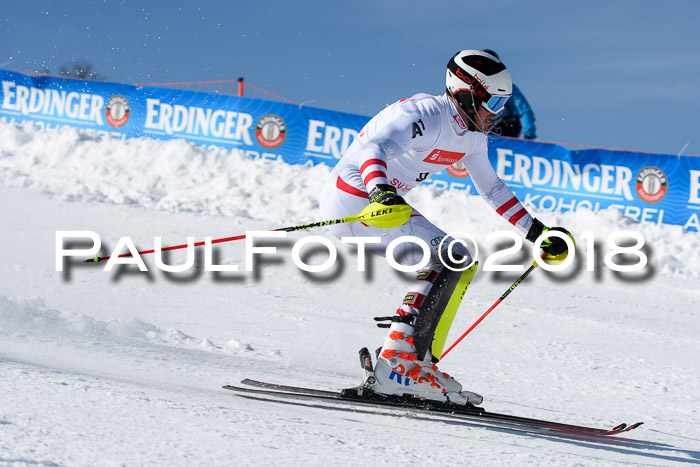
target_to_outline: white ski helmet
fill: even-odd
[[[454,55],[447,64],[446,83],[447,92],[454,97],[461,108],[468,114],[476,113],[479,107],[482,106],[494,114],[501,112],[507,100],[512,94],[512,82],[510,73],[502,62],[496,56],[480,50],[462,50]]]

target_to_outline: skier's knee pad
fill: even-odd
[[[430,351],[432,361],[437,362],[441,356],[448,333],[463,297],[477,269],[478,263],[474,262],[470,268],[462,271],[455,271],[445,266],[432,280],[432,287],[423,301],[414,326],[415,330],[413,338],[417,354],[420,359],[427,359]]]

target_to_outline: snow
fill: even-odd
[[[196,267],[183,273],[166,273],[155,267],[153,255],[143,256],[148,273],[128,265],[106,273],[103,266],[66,259],[64,272],[55,271],[56,231],[96,231],[107,256],[122,236],[130,236],[140,250],[152,249],[154,237],[162,236],[164,245],[183,244],[188,236],[217,238],[317,221],[317,197],[329,169],[247,159],[227,150],[209,150],[181,141],[99,139],[72,129],[47,131],[0,122],[0,395],[0,464],[79,465],[391,465],[429,462],[434,465],[683,465],[700,463],[700,363],[699,322],[700,236],[677,227],[634,223],[615,212],[535,213],[549,225],[564,225],[578,236],[576,267],[558,274],[537,269],[439,365],[469,388],[484,395],[487,410],[606,427],[622,422],[646,422],[626,437],[637,442],[558,439],[400,416],[330,410],[241,399],[220,387],[246,378],[335,389],[359,383],[358,348],[380,346],[385,332],[375,327],[372,317],[391,314],[407,289],[406,278],[392,270],[382,258],[372,258],[365,273],[356,271],[357,254],[321,229],[294,233],[275,243],[279,253],[262,257],[253,273],[244,271],[244,245],[239,241],[215,246],[216,264],[239,265],[240,272],[206,272],[200,250]],[[407,199],[446,231],[468,231],[478,240],[483,256],[496,249],[485,239],[489,233],[510,228],[478,198],[424,187],[413,191]],[[480,272],[472,283],[447,341],[451,343],[503,293],[520,274]],[[643,234],[650,265],[638,273],[614,273],[603,265],[609,234],[627,229]],[[340,260],[329,272],[301,272],[290,259],[293,242],[313,233],[334,240]],[[587,271],[586,230],[593,233],[596,260],[594,271]],[[187,256],[183,249],[165,257],[168,264],[182,264]],[[508,263],[527,264],[525,253],[505,258]],[[325,252],[309,256],[309,263],[325,261]]]

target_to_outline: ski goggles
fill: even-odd
[[[483,101],[482,104],[488,110],[492,113],[496,114],[502,111],[504,107],[510,96],[493,96],[487,101]]]

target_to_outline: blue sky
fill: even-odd
[[[411,0],[311,1],[288,2],[279,0],[183,1],[108,0],[38,1],[1,2],[0,11],[0,68],[21,71],[40,71],[46,66],[53,72],[74,61],[89,61],[97,72],[110,81],[136,83],[234,79],[242,76],[250,83],[305,105],[371,116],[392,101],[420,92],[443,93],[446,62],[455,51],[467,48],[490,48],[497,51],[536,112],[539,139],[553,141],[676,154],[688,143],[684,154],[700,154],[700,35],[695,32],[700,12],[700,1],[590,0],[583,2],[549,1],[415,1]]]

